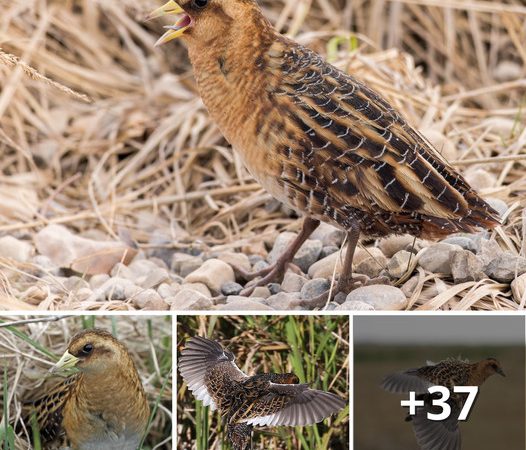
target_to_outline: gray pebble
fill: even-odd
[[[286,272],[285,276],[281,285],[281,289],[286,293],[296,292],[300,292],[302,288],[307,281],[307,279],[289,270]]]
[[[490,278],[503,283],[510,283],[517,277],[525,273],[526,273],[526,258],[508,253],[504,253],[490,262],[485,271]]]
[[[335,309],[341,311],[373,311],[376,309],[370,304],[365,302],[359,301],[347,301],[342,304],[337,306]]]
[[[135,273],[127,266],[120,262],[114,265],[110,273],[111,277],[118,277],[125,278],[129,280],[134,280],[136,277]]]
[[[111,278],[108,274],[98,274],[93,276],[92,276],[89,281],[90,286],[92,290],[99,288]]]
[[[203,263],[203,259],[199,257],[194,256],[179,252],[178,252],[173,255],[171,266],[171,270],[177,274],[184,278],[185,277],[192,272],[198,269]]]
[[[258,298],[252,298],[248,299],[245,297],[232,296],[227,299],[227,303],[223,305],[219,305],[215,308],[218,310],[246,311],[270,311],[273,309],[264,303],[264,299]]]
[[[302,288],[300,295],[301,299],[308,300],[315,298],[327,292],[330,288],[330,282],[325,279],[316,279],[308,281]]]
[[[383,255],[376,255],[373,257],[368,257],[361,261],[356,267],[354,272],[361,274],[366,275],[370,278],[374,278],[378,277],[387,264],[388,262],[387,258]]]
[[[486,202],[496,211],[497,211],[500,217],[502,218],[508,210],[508,206],[503,200],[496,198],[485,198]]]
[[[477,252],[477,255],[480,260],[485,268],[497,257],[505,254],[503,250],[499,246],[498,242],[492,239],[491,240],[481,239],[479,242],[479,248]]]
[[[175,297],[166,300],[171,306],[171,311],[185,311],[192,310],[190,311],[210,310],[214,306],[212,300],[208,297],[192,289],[183,288]]]
[[[477,251],[477,246],[472,238],[461,236],[452,236],[440,241],[443,243],[454,245],[457,245],[465,250],[468,250],[474,253]]]
[[[256,262],[253,267],[253,271],[256,272],[258,272],[270,266],[270,264],[263,260]]]
[[[281,285],[277,283],[271,283],[266,287],[268,287],[271,294],[272,295],[279,294],[277,293],[281,292]]]
[[[11,236],[5,236],[0,238],[0,257],[10,258],[11,259],[20,262],[28,262],[33,252],[33,246],[29,243],[15,238]]]
[[[162,268],[157,268],[146,274],[146,276],[140,277],[141,279],[136,281],[136,285],[137,284],[144,288],[148,289],[156,287],[163,283],[171,281],[171,278],[169,273],[166,269]]]
[[[333,246],[324,246],[320,254],[320,259],[322,259],[330,255],[339,251],[339,247]]]
[[[376,310],[402,310],[406,308],[407,304],[407,299],[404,293],[400,289],[393,286],[383,285],[372,285],[358,288],[352,291],[346,298],[346,302],[360,302],[368,304]]]
[[[309,267],[317,261],[321,253],[323,246],[322,242],[317,240],[309,239],[305,241],[305,242],[295,255],[293,262],[295,264],[305,273],[308,271]],[[275,242],[272,250],[269,254],[268,261],[273,264],[283,253],[288,247],[291,242],[296,238],[296,234],[289,232],[282,232],[278,237]]]
[[[134,296],[132,298],[132,302],[135,307],[142,310],[168,310],[169,306],[154,289],[147,289],[139,292]]]
[[[129,280],[122,278],[115,277],[109,279],[98,288],[93,290],[93,294],[94,298],[92,300],[98,301],[111,300],[127,300],[135,296],[141,289]]]
[[[264,259],[261,255],[253,254],[248,256],[251,266],[253,266],[257,263],[261,261],[264,261]]]
[[[61,275],[61,269],[53,264],[50,258],[44,255],[36,255],[32,258],[31,262],[34,266],[31,270],[31,274],[37,277],[40,277],[46,274],[57,276]]]
[[[228,283],[224,283],[221,287],[221,293],[226,296],[236,296],[243,290],[243,286],[238,283],[234,282],[226,282]]]
[[[460,246],[443,243],[439,243],[431,246],[422,254],[419,260],[419,265],[427,271],[434,273],[441,273],[450,276],[451,274],[451,263],[454,252],[462,249]]]
[[[461,283],[469,281],[478,281],[484,279],[486,276],[483,270],[483,264],[471,251],[465,250],[461,250],[454,252],[451,264],[451,271],[455,283]]]
[[[267,286],[259,286],[255,288],[253,292],[250,296],[250,298],[260,298],[265,299],[271,296],[271,293]]]
[[[297,265],[301,269],[303,273],[307,273],[310,267],[319,259],[323,246],[322,241],[314,240],[308,239],[296,254],[292,262]]]
[[[401,250],[394,255],[388,263],[387,268],[389,275],[394,279],[398,279],[402,277],[406,272],[411,258],[416,258],[413,254],[405,250]]]
[[[290,293],[282,292],[265,299],[264,303],[270,307],[275,310],[289,310],[294,308],[297,301],[300,300],[300,292]]]
[[[181,288],[179,284],[174,284],[162,283],[157,289],[158,294],[164,299],[171,298],[177,295],[177,294]]]
[[[322,222],[318,228],[311,234],[310,239],[317,240],[321,241],[324,246],[334,246],[339,248],[341,246],[345,236],[345,232],[329,224]]]

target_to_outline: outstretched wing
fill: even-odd
[[[179,370],[184,380],[197,399],[203,401],[205,406],[209,406],[214,410],[218,408],[218,402],[222,396],[222,392],[228,391],[225,380],[234,381],[238,381],[247,377],[237,366],[234,362],[234,357],[232,353],[224,349],[218,342],[201,337],[193,337],[188,340],[179,360]]]
[[[421,369],[409,369],[409,370],[388,375],[381,383],[382,388],[391,393],[406,393],[412,391],[418,394],[423,394],[427,393],[428,389],[435,384],[421,376]]]
[[[458,417],[460,413],[460,409],[456,401],[450,398],[447,403],[451,406],[451,414],[447,419],[440,421],[433,421],[427,418],[427,414],[432,413],[436,414],[441,412],[441,408],[432,407],[429,402],[432,396],[427,396],[425,406],[417,409],[417,413],[411,419],[417,442],[422,450],[460,450],[461,446],[461,438],[460,431],[458,427]]]
[[[307,384],[278,384],[270,383],[270,388],[268,393],[253,403],[239,421],[256,426],[303,426],[317,423],[338,412],[344,408],[347,402],[335,394],[319,390],[309,389]]]
[[[312,215],[324,216],[346,227],[349,217],[359,221],[370,234],[383,234],[395,231],[425,236],[438,236],[456,231],[471,231],[478,227],[494,227],[498,222],[496,212],[473,191],[467,183],[422,136],[407,123],[399,113],[370,88],[327,63],[317,54],[284,38],[277,41],[267,53],[269,67],[275,68],[281,81],[273,92],[275,105],[286,113],[287,120],[294,124],[295,139],[286,142],[281,182],[288,188],[293,203],[309,210]]]

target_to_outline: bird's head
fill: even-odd
[[[66,370],[76,368],[85,373],[99,373],[107,370],[114,366],[121,364],[121,360],[126,359],[127,350],[122,344],[113,337],[111,333],[101,329],[89,329],[77,333],[71,340],[66,351],[61,358],[51,370],[52,373]]]
[[[503,370],[500,363],[497,359],[493,358],[488,358],[480,362],[481,367],[482,365],[482,371],[486,376],[486,378],[492,375],[497,374],[498,374],[504,377],[506,376],[504,371]]]
[[[156,45],[161,45],[179,37],[195,39],[213,45],[213,41],[219,37],[227,35],[232,28],[245,26],[248,19],[252,17],[263,19],[260,10],[255,0],[177,0],[179,1],[169,0],[166,4],[152,12],[146,19],[149,20],[169,15],[177,16],[175,23],[166,27],[166,33],[157,41]]]

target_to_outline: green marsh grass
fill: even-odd
[[[230,317],[186,316],[178,319],[178,351],[183,350],[185,341],[191,336],[200,335],[218,340],[236,355],[236,364],[248,374],[267,372],[294,372],[302,382],[309,383],[312,388],[328,390],[348,399],[349,357],[349,322],[347,317],[327,316],[260,316]],[[347,406],[338,416],[334,416],[315,426],[303,427],[288,427],[256,428],[253,437],[253,449],[306,450],[338,450],[349,449],[349,411]],[[178,408],[178,450],[231,450],[226,441],[226,431],[218,414],[194,399],[179,375],[177,400]]]

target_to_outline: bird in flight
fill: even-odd
[[[282,280],[297,251],[323,220],[347,232],[347,250],[340,277],[334,293],[347,293],[360,284],[376,282],[352,275],[353,256],[361,233],[371,237],[381,237],[392,234],[407,234],[426,239],[440,238],[456,232],[473,232],[479,229],[491,229],[499,224],[498,214],[484,201],[423,136],[410,125],[398,111],[370,87],[326,62],[321,56],[279,33],[264,16],[255,0],[171,0],[148,16],[178,15],[178,19],[157,42],[163,44],[180,37],[187,47],[200,94],[210,114],[254,178],[274,197],[304,216],[302,230],[274,264],[258,272],[250,273],[237,270],[247,280],[263,277],[242,293],[247,296],[257,287]],[[299,307],[322,307],[328,299],[328,292],[310,300],[301,300]]]
[[[29,411],[24,423],[31,424],[31,415],[38,426],[41,441],[45,448],[51,448],[58,443],[66,445],[73,450],[137,450],[146,429],[149,416],[149,405],[135,365],[125,345],[103,329],[87,329],[76,334],[71,340],[64,355],[51,370],[53,373],[77,369],[75,373],[37,399],[25,402]]]
[[[179,359],[179,370],[189,389],[195,397],[213,410],[219,410],[227,426],[227,437],[235,450],[250,450],[253,427],[294,426],[302,426],[315,424],[340,411],[346,406],[347,402],[336,394],[309,388],[308,384],[300,384],[297,376],[292,373],[277,374],[269,373],[248,376],[236,366],[234,354],[215,341],[201,337],[192,337],[187,341]]]
[[[447,359],[435,364],[430,362],[425,366],[389,375],[382,381],[382,386],[387,392],[405,394],[415,391],[417,400],[424,400],[424,407],[418,407],[414,416],[407,415],[406,420],[412,422],[413,427],[418,444],[422,450],[461,450],[461,436],[458,424],[458,418],[466,400],[466,395],[453,392],[456,386],[480,386],[490,377],[495,374],[506,376],[498,360],[494,358],[489,358],[473,363],[457,359]],[[429,420],[427,413],[437,414],[441,412],[433,403],[437,396],[428,392],[429,387],[442,386],[448,388],[451,394],[447,402],[452,412],[446,419],[439,421]]]

